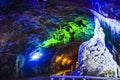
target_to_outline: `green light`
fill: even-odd
[[[43,46],[41,47],[48,47],[52,45],[54,45],[60,43],[57,39],[51,38],[49,39],[48,39],[42,43]]]
[[[60,27],[49,32],[49,34],[45,41],[41,42],[43,43],[39,45],[39,48],[42,47],[46,48],[52,46],[59,44],[67,44],[73,37],[75,40],[82,39],[86,39],[84,40],[89,39],[93,36],[94,30],[94,25],[92,21],[93,20],[88,19],[90,18],[84,17],[79,17],[75,18],[71,21],[66,22],[63,24],[62,25],[60,24],[61,25],[57,27]],[[81,22],[79,25],[78,22]]]

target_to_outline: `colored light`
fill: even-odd
[[[69,60],[68,59],[67,64],[70,64],[71,62],[71,60]]]
[[[78,17],[73,20],[74,21],[64,22],[67,24],[63,25],[60,25],[59,28],[55,29],[56,30],[51,31],[48,33],[49,35],[46,39],[46,40],[41,43],[43,44],[38,45],[38,48],[43,47],[43,48],[47,48],[51,46],[53,46],[59,44],[66,44],[71,41],[73,37],[75,40],[82,39],[80,38],[87,40],[85,39],[89,39],[93,36],[94,30],[94,23],[93,25],[92,20],[88,20],[90,19],[86,17],[82,18],[84,17]],[[81,22],[83,23],[79,24],[77,23],[81,21]]]
[[[62,58],[60,55],[59,57],[57,57],[55,61],[56,63],[60,61]]]
[[[67,60],[67,58],[65,58],[64,57],[63,62],[66,62]]]
[[[64,66],[66,64],[67,60],[67,58],[64,58],[62,61],[62,65]]]
[[[42,55],[42,53],[38,52],[35,53],[31,56],[30,61],[39,60],[39,59]]]

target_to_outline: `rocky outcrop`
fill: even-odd
[[[95,20],[95,29],[93,38],[92,38],[88,41],[87,41],[82,44],[81,45],[79,51],[78,60],[78,64],[80,71],[84,71],[83,72],[82,74],[85,75],[100,76],[115,77],[117,77],[117,64],[114,60],[112,55],[106,47],[105,44],[104,38],[105,36],[103,31],[101,27],[100,26],[99,20],[96,17]]]

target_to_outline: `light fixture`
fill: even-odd
[[[41,52],[37,52],[35,53],[30,57],[30,61],[32,61],[39,60],[39,59],[42,55],[42,53]]]

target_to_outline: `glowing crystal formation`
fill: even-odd
[[[81,71],[81,73],[79,74],[84,75],[100,76],[114,77],[117,77],[117,70],[118,66],[116,62],[114,60],[112,55],[109,51],[105,45],[105,36],[102,28],[101,27],[101,26],[97,17],[95,17],[95,27],[94,34],[93,38],[92,38],[88,41],[85,42],[80,46],[78,58],[78,64],[79,68]]]
[[[118,42],[120,42],[120,21],[114,19],[108,18],[105,17],[95,11],[91,10],[91,11],[99,20],[102,25],[103,29],[107,29],[105,32],[107,36],[114,38],[113,39],[113,41]],[[108,35],[109,32],[110,35]],[[108,31],[107,32],[107,30],[108,30]]]

